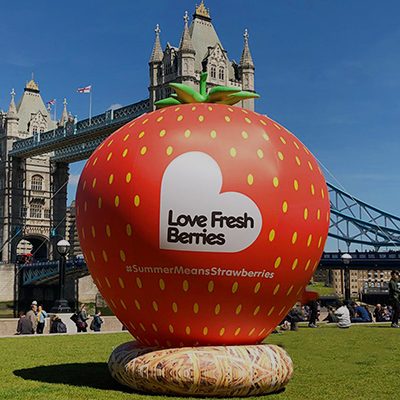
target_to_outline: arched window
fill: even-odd
[[[31,180],[31,190],[35,190],[39,191],[43,190],[43,177],[39,175],[34,175]]]
[[[215,66],[211,66],[210,72],[211,78],[216,78],[216,68]]]
[[[219,80],[224,80],[224,70],[223,68],[219,68]]]

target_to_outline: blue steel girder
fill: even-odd
[[[330,237],[344,241],[349,244],[354,243],[372,246],[378,249],[383,246],[392,247],[400,246],[400,218],[376,208],[329,183],[328,185],[331,208],[331,213],[329,233]]]

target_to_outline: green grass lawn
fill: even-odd
[[[312,285],[309,285],[308,288],[309,290],[317,292],[319,296],[324,296],[331,295],[335,293],[335,289],[332,287],[325,287],[325,284],[322,282],[316,282]]]
[[[292,358],[294,365],[294,375],[283,393],[267,396],[256,397],[252,399],[290,400],[315,399],[342,400],[346,399],[379,400],[400,398],[399,380],[400,362],[399,346],[400,330],[393,329],[386,325],[369,324],[353,326],[348,330],[341,330],[334,326],[324,326],[318,330],[301,326],[297,332],[293,331],[272,335],[267,338],[267,342],[283,346]],[[158,400],[164,397],[142,394],[137,394],[113,381],[108,371],[107,364],[108,358],[114,348],[124,342],[131,340],[129,333],[122,332],[115,334],[94,334],[0,338],[1,363],[0,370],[0,399],[24,400],[45,399],[103,399]],[[175,397],[167,397],[171,400]]]

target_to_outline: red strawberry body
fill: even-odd
[[[217,104],[189,104],[163,109],[144,115],[115,132],[93,153],[82,172],[77,194],[77,224],[82,248],[92,276],[110,307],[131,333],[143,344],[170,346],[200,344],[249,344],[261,342],[282,319],[301,295],[317,266],[324,247],[329,225],[329,203],[327,187],[322,173],[314,158],[299,140],[284,128],[267,117],[244,109]]]

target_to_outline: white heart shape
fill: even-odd
[[[202,152],[188,152],[177,157],[167,167],[162,178],[160,208],[160,248],[169,250],[211,252],[224,252],[229,253],[242,251],[250,246],[257,238],[262,228],[262,219],[260,211],[256,204],[246,195],[236,192],[221,192],[223,177],[219,166],[215,160],[207,154]]]

